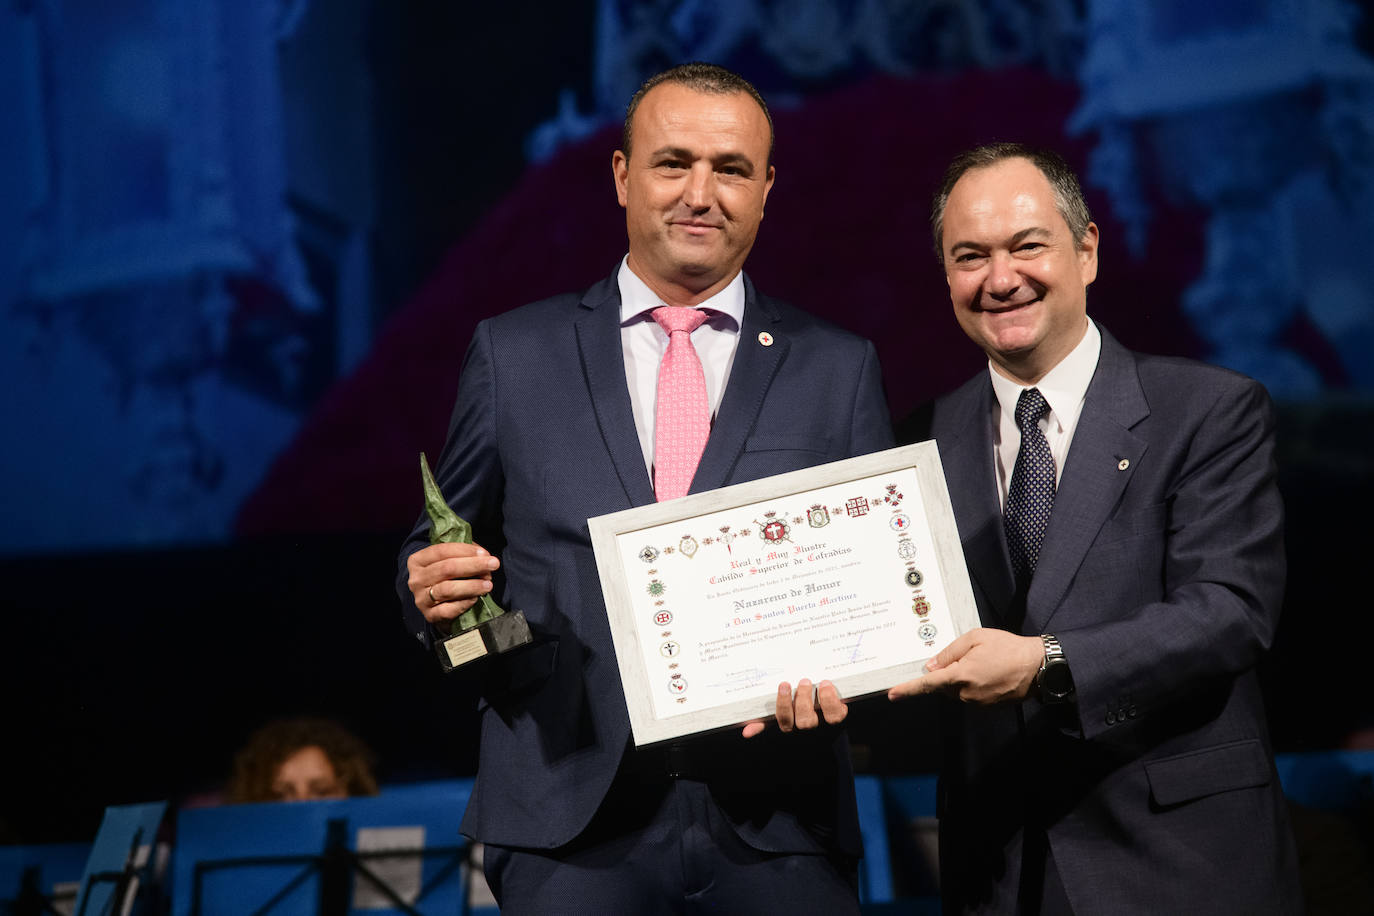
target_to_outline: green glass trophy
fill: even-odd
[[[533,640],[528,624],[521,610],[506,612],[487,594],[483,594],[473,605],[450,624],[450,635],[436,642],[436,650],[445,673],[528,644]],[[434,478],[423,451],[420,456],[420,463],[426,511],[431,521],[430,543],[473,543],[471,525],[455,513],[448,505]]]

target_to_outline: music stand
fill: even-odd
[[[20,916],[57,916],[70,911],[92,848],[91,843],[67,843],[0,847],[0,912]]]
[[[296,803],[261,803],[186,810],[179,815],[173,874],[172,916],[191,916],[228,911],[261,916],[313,911],[321,916],[467,913],[472,870],[469,860],[472,845],[459,835],[457,826],[471,790],[471,781],[456,780],[388,788],[378,797]]]
[[[73,911],[76,916],[111,916],[128,913],[142,885],[152,886],[150,866],[157,833],[166,809],[166,801],[107,807],[88,860]]]

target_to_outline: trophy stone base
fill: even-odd
[[[532,643],[532,636],[527,622],[522,612],[517,610],[508,612],[483,622],[468,630],[437,642],[435,647],[444,671],[448,673],[482,659]]]

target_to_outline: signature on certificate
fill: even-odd
[[[709,685],[712,689],[729,690],[751,689],[765,683],[776,680],[780,675],[782,668],[765,669],[754,667],[728,673],[728,678]]]

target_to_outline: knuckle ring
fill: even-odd
[[[428,594],[432,604],[436,606],[439,602],[436,598],[433,592],[433,588],[431,585],[428,589]]]

